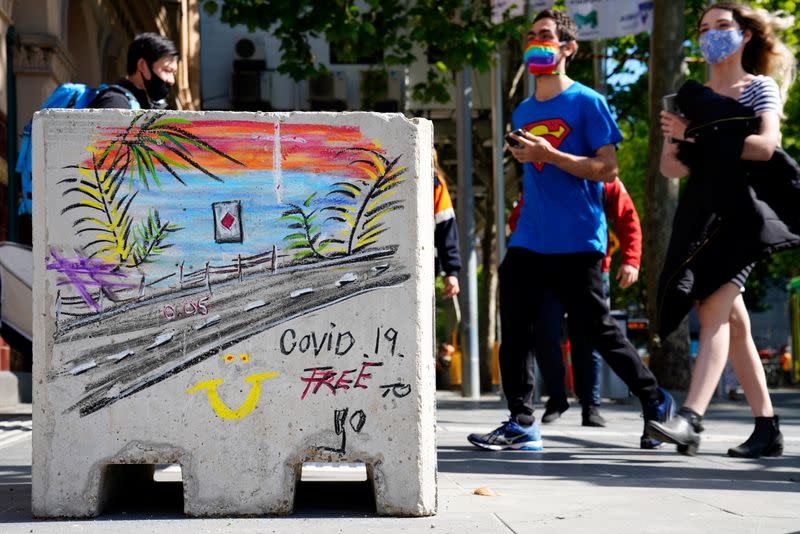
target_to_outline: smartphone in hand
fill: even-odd
[[[668,112],[678,115],[683,116],[677,104],[677,95],[678,94],[674,93],[663,96],[662,101],[663,109]]]
[[[507,144],[511,147],[516,148],[523,148],[523,144],[521,143],[512,136],[512,134],[518,136],[523,136],[524,134],[522,129],[518,129],[505,136],[505,140]]]
[[[662,104],[663,110],[677,115],[682,116],[682,114],[679,109],[676,100],[677,94],[673,94],[665,95],[662,99]],[[666,139],[670,143],[674,143],[677,141],[670,137]]]

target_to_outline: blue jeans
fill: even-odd
[[[564,314],[563,306],[552,291],[546,289],[534,329],[536,342],[535,353],[537,362],[542,373],[542,377],[552,397],[566,397],[565,382],[565,370],[561,351],[562,325]],[[573,333],[569,334],[575,391],[582,406],[600,405],[600,377],[602,361],[599,353],[593,350],[585,336],[573,328]],[[604,295],[609,299],[610,289],[609,273],[602,273],[603,289]]]

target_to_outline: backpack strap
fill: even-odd
[[[74,108],[80,94],[79,91],[73,91],[71,95],[69,100],[65,106],[65,108]]]
[[[129,103],[129,108],[136,110],[141,109],[141,106],[137,98],[127,89],[117,84],[110,84],[102,89],[100,93],[110,90],[123,94],[128,99]]]

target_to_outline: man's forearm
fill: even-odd
[[[577,177],[590,180],[604,182],[612,182],[617,176],[618,170],[616,164],[605,160],[599,157],[595,157],[577,156],[554,149],[550,153],[546,162],[554,165],[564,171]]]

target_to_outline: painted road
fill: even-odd
[[[62,364],[53,370],[54,377],[81,375],[86,385],[85,394],[72,407],[86,415],[170,377],[248,338],[294,318],[377,289],[400,286],[411,277],[406,269],[399,265],[390,252],[347,261],[305,266],[302,270],[252,274],[211,287],[210,294],[206,286],[183,289],[108,311],[88,321],[84,319],[61,325],[54,350],[64,356]]]

